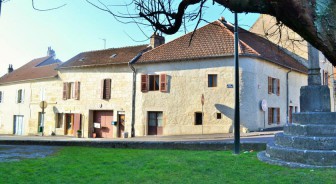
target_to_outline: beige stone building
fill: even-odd
[[[281,24],[277,24],[276,18],[268,15],[261,15],[251,28],[250,31],[264,37],[272,42],[277,44],[281,47],[290,52],[288,53],[293,53],[293,57],[300,57],[303,63],[307,63],[308,57],[308,45],[306,41],[299,35],[287,27]],[[328,85],[330,89],[331,97],[331,103],[332,111],[334,111],[336,106],[335,102],[336,98],[335,93],[334,68],[332,65],[320,51],[319,56],[321,72],[321,79],[322,79],[321,83],[324,85]]]
[[[44,131],[50,135],[54,128],[56,117],[55,118],[54,107],[59,97],[55,91],[59,91],[61,88],[61,82],[58,77],[57,71],[53,70],[62,62],[54,58],[54,52],[50,47],[48,50],[48,56],[36,59],[15,70],[11,64],[8,69],[8,73],[0,78],[0,134],[29,135],[35,135],[41,132],[40,126],[44,127]],[[44,119],[43,121],[42,110],[39,105],[41,101],[47,101],[48,105],[45,110]]]
[[[86,52],[80,53],[58,67],[57,77],[34,84],[24,84],[33,98],[29,99],[30,103],[24,105],[25,112],[24,116],[30,128],[26,132],[36,133],[38,128],[38,103],[39,86],[51,86],[50,95],[46,95],[48,105],[45,117],[44,133],[48,135],[52,134],[74,136],[79,129],[85,137],[117,138],[129,136],[200,134],[227,133],[233,131],[234,93],[234,37],[232,25],[226,22],[216,21],[199,29],[194,33],[189,33],[165,44],[162,36],[155,34],[151,37],[150,45],[145,45]],[[291,122],[291,113],[299,110],[299,88],[307,83],[307,68],[286,52],[280,49],[273,43],[241,28],[239,32],[240,78],[240,95],[241,127],[242,131],[256,131],[269,128],[279,128]],[[7,128],[0,128],[1,133],[8,133],[12,134],[13,120],[0,121]],[[0,102],[0,115],[4,116],[12,110],[3,110],[6,105]],[[7,86],[0,84],[0,90],[5,94],[3,103],[6,103]],[[261,101],[266,102],[267,106],[261,107]],[[12,104],[13,108],[17,108],[17,104]],[[18,88],[17,83],[11,88]],[[203,95],[204,104],[200,103]]]

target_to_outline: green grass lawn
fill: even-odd
[[[294,169],[266,164],[261,162],[257,159],[256,153],[243,153],[239,155],[234,155],[229,151],[191,151],[169,150],[146,150],[95,148],[76,147],[67,147],[62,149],[54,155],[46,158],[21,160],[20,162],[0,163],[0,183],[44,183],[48,184],[55,183],[161,183],[256,183],[313,183],[315,184],[336,183],[336,169]]]

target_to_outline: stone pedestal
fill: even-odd
[[[330,92],[328,86],[314,85],[309,86],[305,86],[301,88],[300,102],[301,112],[299,113],[293,114],[293,124],[285,126],[283,133],[276,134],[274,142],[268,144],[266,151],[261,152],[258,154],[258,158],[263,161],[268,163],[292,167],[317,168],[336,168],[336,112],[330,112]]]

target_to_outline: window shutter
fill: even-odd
[[[105,79],[105,90],[104,88],[105,94],[105,99],[110,99],[111,97],[111,79]]]
[[[277,96],[280,96],[280,79],[277,79]]]
[[[273,122],[272,123],[273,119],[273,115],[272,108],[268,108],[268,123],[270,126]]]
[[[272,78],[270,77],[268,77],[268,94],[271,94],[272,92]]]
[[[160,91],[163,92],[167,92],[167,75],[165,74],[160,74]]]
[[[147,92],[148,90],[148,75],[147,74],[143,74],[142,76],[141,74],[141,92]]]
[[[63,100],[67,100],[68,98],[68,83],[64,82],[63,85]]]
[[[277,110],[277,124],[280,124],[280,108],[275,109]]]
[[[0,103],[2,103],[3,93],[4,92],[0,91]]]
[[[80,83],[81,82],[77,81],[75,83],[75,99],[78,100],[79,100],[80,92]]]
[[[105,83],[105,79],[102,79],[101,82],[101,92],[100,90],[101,99],[104,99],[104,90],[105,92],[104,88],[105,89],[104,85]]]

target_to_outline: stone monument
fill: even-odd
[[[308,52],[309,56],[308,81],[308,86],[303,86],[300,90],[300,108],[301,112],[293,114],[293,124],[284,126],[284,132],[276,134],[274,142],[268,143],[266,151],[260,152],[258,155],[259,160],[272,164],[294,167],[311,168],[336,168],[336,112],[331,112],[330,93],[329,87],[325,85],[321,85],[321,78],[318,55],[318,51],[309,44]]]

